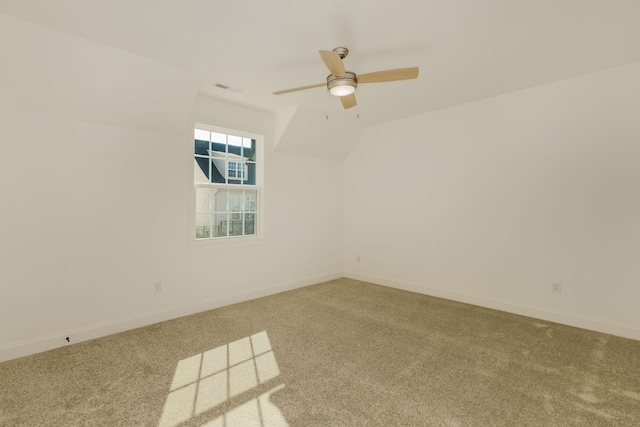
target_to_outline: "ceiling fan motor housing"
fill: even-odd
[[[332,50],[337,53],[340,57],[342,59],[346,58],[349,52],[348,48],[344,47],[337,47]]]
[[[356,74],[349,71],[345,71],[345,77],[337,77],[333,75],[329,75],[327,78],[327,87],[330,93],[335,96],[343,96],[352,94],[355,90],[357,83]]]

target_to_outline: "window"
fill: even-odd
[[[246,180],[247,174],[247,164],[245,163],[233,161],[228,161],[228,178],[237,178],[242,180]]]
[[[246,236],[257,236],[259,232],[258,221],[259,204],[261,189],[259,175],[260,171],[258,147],[258,137],[243,135],[239,132],[222,130],[203,125],[196,125],[194,132],[194,178],[195,200],[195,239],[222,239]]]

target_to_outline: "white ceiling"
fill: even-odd
[[[6,15],[0,23],[0,45],[9,66],[0,68],[1,88],[11,95],[0,101],[0,106],[17,105],[36,111],[57,109],[60,114],[148,130],[175,131],[182,127],[196,93],[283,114],[291,125],[280,134],[279,146],[295,152],[342,159],[366,126],[464,103],[612,67],[640,61],[640,0],[398,0],[391,2],[349,1],[256,0],[252,1],[154,0],[0,0],[0,13]],[[343,111],[339,101],[321,88],[277,96],[272,91],[324,82],[328,73],[317,51],[344,45],[352,51],[345,60],[346,68],[359,74],[386,69],[419,66],[420,74],[417,80],[362,85],[357,89],[358,107]],[[228,84],[233,90],[216,89],[215,83]]]

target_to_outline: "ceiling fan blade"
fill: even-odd
[[[312,85],[294,88],[273,92],[274,95],[279,95],[297,91],[305,90],[318,87],[326,86],[326,83],[322,83],[320,84]]]
[[[357,105],[355,94],[351,94],[344,96],[340,97],[342,104],[345,109],[348,109]]]
[[[414,67],[410,68],[406,68],[381,71],[357,75],[357,83],[370,83],[394,81],[400,80],[415,79],[418,75],[418,67]]]
[[[320,50],[319,52],[325,64],[331,73],[333,75],[337,77],[343,77],[346,75],[344,65],[340,56],[336,51],[330,51]]]

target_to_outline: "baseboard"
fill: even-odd
[[[527,305],[465,293],[453,292],[390,279],[370,276],[354,272],[345,272],[344,277],[418,293],[502,311],[590,330],[637,340],[640,340],[640,330],[637,326],[599,319],[589,318],[568,313],[564,313]]]
[[[45,336],[0,347],[0,363],[9,360],[105,336],[201,312],[290,290],[343,277],[342,271],[336,273],[317,276],[285,284],[255,289],[250,291],[218,298],[195,302],[134,316]],[[68,336],[71,342],[65,341]]]

